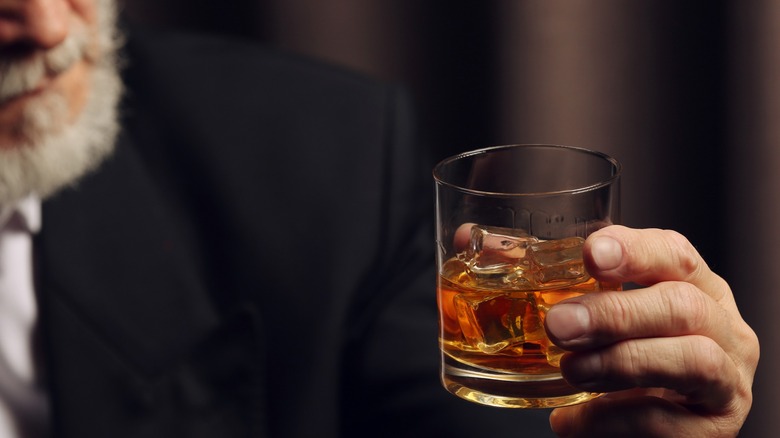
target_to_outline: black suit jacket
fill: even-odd
[[[45,370],[51,392],[55,437],[189,437],[470,436],[504,432],[517,436],[542,436],[546,428],[546,412],[520,413],[480,407],[451,397],[439,384],[431,224],[431,185],[414,141],[409,102],[396,88],[341,70],[234,41],[146,33],[132,35],[127,48],[127,97],[123,108],[124,128],[116,152],[100,169],[44,203],[42,232],[36,239]]]

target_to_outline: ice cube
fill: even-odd
[[[585,281],[590,278],[584,266],[582,258],[582,247],[584,243],[584,239],[580,237],[571,237],[558,240],[543,241],[530,245],[527,256],[534,279],[537,283],[546,286],[553,286],[569,284]]]
[[[576,290],[572,291],[542,291],[536,293],[537,307],[542,326],[547,313],[552,306],[566,299],[582,295],[582,292]],[[551,342],[547,337],[543,337],[542,350],[546,356],[546,359],[549,364],[556,367],[560,367],[561,358],[565,351]]]
[[[527,258],[527,251],[530,245],[539,242],[537,238],[529,235],[525,230],[497,227],[474,225],[471,229],[470,241],[467,250],[461,255],[461,259],[468,265],[469,269],[474,275],[479,287],[486,288],[518,288],[529,285],[529,279],[526,273],[530,264]]]
[[[505,272],[511,270],[512,266],[525,261],[527,249],[531,244],[538,242],[537,238],[530,236],[523,230],[498,227],[487,227],[474,225],[471,230],[471,239],[467,254],[472,261],[471,269],[478,272]]]
[[[467,343],[485,353],[490,354],[509,352],[516,354],[522,353],[523,343],[541,340],[544,336],[544,329],[537,310],[534,295],[530,293],[503,293],[490,295],[478,294],[458,294],[454,300],[462,333]]]
[[[545,346],[544,350],[548,364],[555,367],[560,367],[560,363],[565,351],[551,342],[548,338],[545,342]]]

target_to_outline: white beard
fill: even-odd
[[[30,195],[45,198],[68,186],[75,184],[80,177],[94,169],[112,152],[119,128],[118,117],[118,102],[123,93],[116,53],[120,41],[115,32],[115,6],[113,0],[99,0],[98,42],[94,50],[88,49],[86,33],[76,34],[67,41],[44,56],[37,57],[35,61],[0,62],[0,102],[35,86],[46,73],[63,71],[74,62],[85,58],[92,66],[88,94],[84,108],[72,123],[68,123],[69,107],[66,97],[52,90],[31,98],[24,109],[23,121],[16,129],[23,141],[16,146],[0,149],[0,205],[15,202]]]

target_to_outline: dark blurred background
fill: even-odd
[[[416,96],[421,124],[433,160],[474,148],[507,143],[553,143],[586,147],[612,154],[624,163],[623,198],[624,222],[629,226],[672,228],[686,234],[715,270],[731,283],[744,315],[762,339],[762,358],[756,381],[754,408],[741,437],[774,436],[780,428],[780,416],[773,404],[780,396],[780,380],[771,371],[779,367],[780,353],[773,336],[780,323],[773,311],[780,310],[780,295],[773,287],[780,284],[780,220],[780,148],[780,2],[770,0],[716,1],[590,0],[488,0],[477,2],[378,0],[126,0],[124,8],[127,19],[152,26],[236,36],[319,58],[407,86]]]

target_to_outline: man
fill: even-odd
[[[2,436],[127,437],[544,435],[539,422],[546,412],[490,409],[460,401],[438,387],[430,247],[428,181],[420,180],[406,99],[396,89],[341,71],[234,42],[130,32],[126,46],[121,131],[116,114],[122,87],[116,66],[113,4],[108,0],[0,0],[0,268],[0,313],[0,399]],[[562,365],[571,382],[593,390],[629,390],[580,406],[554,411],[550,423],[561,436],[619,435],[627,431],[655,436],[734,436],[749,412],[752,377],[758,358],[758,341],[736,311],[728,285],[714,275],[682,237],[672,233],[611,227],[589,238],[585,255],[594,276],[649,285],[634,294],[595,294],[552,309],[547,320],[549,334],[571,352]]]

